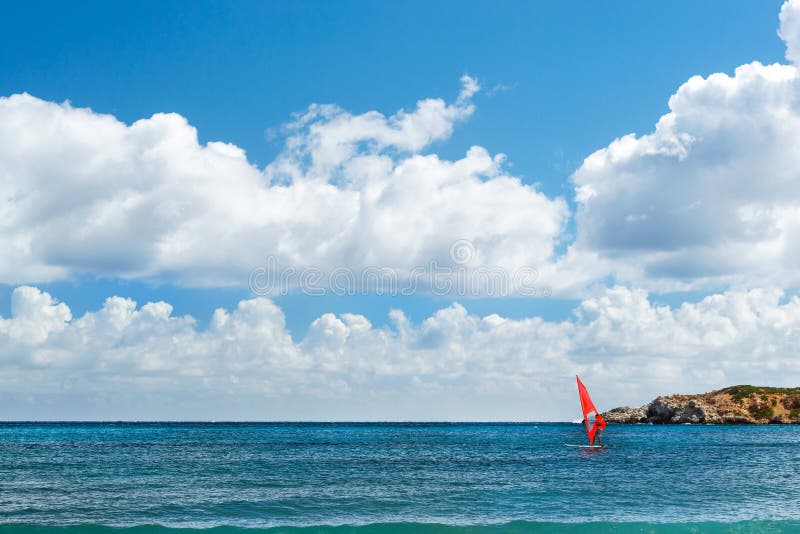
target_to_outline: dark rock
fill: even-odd
[[[738,425],[742,425],[753,424],[753,420],[745,416],[722,416],[722,423],[725,424]]]
[[[603,414],[604,419],[609,423],[632,424],[644,422],[646,421],[647,406],[642,406],[640,407],[621,407],[615,408],[610,411]]]
[[[689,400],[676,415],[678,421],[674,421],[681,424],[688,423],[703,424],[712,422],[712,418],[716,423],[717,415],[713,408],[698,400]]]
[[[646,421],[656,424],[665,424],[673,422],[673,420],[679,407],[667,397],[656,397],[647,407]]]
[[[800,408],[800,395],[788,395],[783,398],[781,404],[788,410],[796,409]]]
[[[699,400],[694,399],[686,400],[678,396],[657,397],[648,405],[647,414],[647,421],[656,424],[718,424],[722,422],[722,418],[717,413],[715,408]]]

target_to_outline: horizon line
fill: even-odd
[[[358,424],[362,425],[379,424],[423,424],[428,425],[445,424],[449,425],[456,424],[469,424],[474,425],[487,424],[510,425],[543,424],[552,424],[573,423],[573,421],[555,421],[491,420],[487,421],[441,420],[434,421],[418,420],[154,420],[147,419],[137,420],[132,419],[108,420],[95,419],[77,420],[53,420],[21,419],[19,420],[0,420],[0,425],[9,424],[127,424],[217,424],[223,425],[228,424],[301,424],[305,425],[324,424]]]

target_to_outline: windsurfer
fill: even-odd
[[[597,442],[598,446],[602,447],[601,435],[607,425],[604,419],[601,414],[597,414],[595,418],[595,432],[594,437],[591,442],[592,445],[595,445],[595,441]]]
[[[600,438],[600,434],[606,426],[606,422],[593,403],[584,384],[581,382],[580,378],[576,376],[578,390],[583,416],[583,422],[590,442],[590,446],[594,446],[596,440],[601,447],[602,445]]]

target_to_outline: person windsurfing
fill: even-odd
[[[603,446],[601,438],[601,435],[607,425],[602,415],[598,413],[595,417],[595,431],[593,439],[591,441],[591,445],[595,445],[595,440],[598,444],[601,448]]]
[[[583,421],[591,446],[594,446],[596,440],[602,447],[602,442],[600,439],[600,435],[607,425],[604,419],[595,406],[592,401],[585,386],[576,374],[578,390],[583,416]]]

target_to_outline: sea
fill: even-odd
[[[582,424],[561,423],[0,423],[0,533],[216,533],[456,534],[551,533],[800,533],[800,426],[695,426],[609,425],[603,437],[606,448],[598,450],[564,446],[586,444]]]

